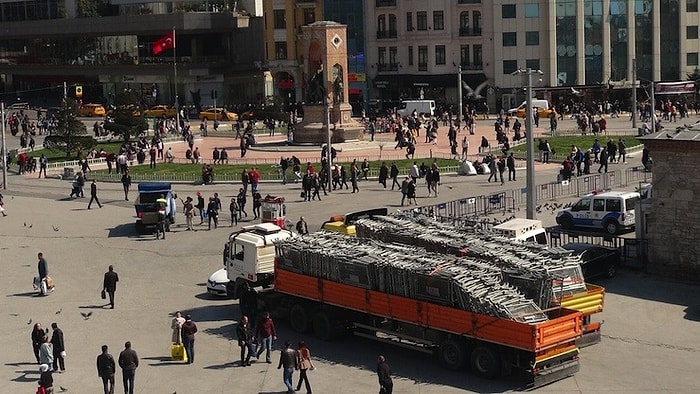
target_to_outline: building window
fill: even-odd
[[[427,71],[428,59],[428,47],[426,46],[418,46],[418,70],[421,71]]]
[[[446,64],[446,49],[445,45],[436,45],[435,48],[435,64],[438,65],[442,65]]]
[[[686,29],[686,38],[689,39],[698,39],[698,26],[687,26]]]
[[[416,13],[417,25],[417,30],[427,30],[427,12],[425,11],[420,11]]]
[[[687,53],[687,61],[686,61],[688,66],[697,66],[699,65],[698,60],[699,62],[698,53],[696,52],[694,53]]]
[[[285,42],[275,42],[275,59],[280,60],[286,60],[287,58],[287,43]]]
[[[277,29],[285,29],[286,27],[286,21],[285,10],[274,10],[274,28]]]
[[[313,23],[316,22],[315,13],[315,9],[313,8],[306,8],[305,7],[303,16],[305,25],[308,25]]]
[[[686,3],[686,12],[698,12],[698,0],[687,0]]]
[[[504,47],[517,46],[517,33],[515,32],[503,32],[502,35],[503,45]]]
[[[387,54],[386,47],[378,47],[378,66],[380,71],[382,71],[385,66],[387,62],[386,55]]]
[[[470,65],[470,46],[468,45],[461,45],[460,48],[460,65],[464,67],[466,67]]]
[[[526,18],[538,18],[539,16],[539,4],[534,3],[536,4],[525,4],[524,9],[524,14]]]
[[[472,23],[474,35],[480,36],[481,34],[481,12],[479,11],[473,11],[472,14],[472,19],[473,23]]]
[[[444,11],[434,11],[433,14],[433,30],[444,30]]]
[[[526,32],[526,45],[529,46],[535,46],[539,45],[539,32],[537,31],[530,31]]]
[[[386,19],[386,15],[382,14],[378,16],[377,21],[377,30],[380,32],[384,32],[387,30]]]
[[[389,47],[389,61],[390,69],[393,71],[397,71],[398,69],[397,52],[397,47]]]
[[[514,4],[505,4],[503,5],[502,6],[502,18],[505,19],[516,18],[516,5]]]
[[[517,60],[504,60],[503,63],[503,74],[511,74],[517,70],[518,69],[517,64]]]
[[[408,64],[409,66],[413,66],[414,64],[414,59],[413,61],[414,55],[413,46],[408,46]]]
[[[482,45],[473,45],[473,64],[477,69],[481,69],[482,67],[483,61],[483,57],[482,53],[483,53]]]
[[[539,70],[540,68],[540,60],[538,59],[526,59],[526,68],[528,68],[534,70]]]
[[[407,31],[414,31],[413,18],[412,12],[407,12],[406,15],[406,21]]]

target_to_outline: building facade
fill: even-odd
[[[264,20],[265,24],[264,35],[265,69],[269,71],[270,79],[266,89],[267,100],[279,100],[280,104],[287,105],[303,102],[303,92],[309,76],[304,73],[304,60],[300,51],[298,38],[301,33],[301,27],[323,19],[323,0],[268,0],[263,3]]]
[[[174,104],[176,94],[181,104],[213,104],[214,90],[219,101],[227,104],[260,102],[263,98],[263,19],[245,10],[229,8],[228,3],[158,2],[131,0],[113,0],[109,2],[77,2],[73,0],[26,0],[0,3],[0,74],[2,81],[0,91],[6,99],[22,99],[37,105],[55,105],[64,94],[63,83],[69,86],[67,94],[71,96],[71,87],[82,86],[83,101],[109,104],[116,91],[130,88],[140,93],[143,104]],[[155,55],[151,48],[152,43],[175,29],[176,47]],[[239,2],[254,5],[255,1]]]
[[[427,2],[414,0],[370,0],[365,2],[366,17],[368,74],[373,97],[395,100],[408,97],[417,98],[422,89],[425,97],[455,104],[457,93],[457,65],[461,65],[470,89],[475,89],[482,79],[488,80],[486,91],[475,92],[467,89],[464,94],[486,100],[492,109],[513,107],[524,99],[522,77],[510,75],[520,68],[540,69],[543,73],[540,81],[534,81],[539,94],[555,103],[566,98],[572,87],[579,89],[608,89],[609,83],[630,88],[635,66],[638,81],[683,81],[698,65],[700,17],[697,0],[556,0],[552,1],[476,0],[440,0]]]

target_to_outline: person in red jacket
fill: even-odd
[[[259,344],[259,347],[256,353],[256,358],[259,358],[263,351],[266,351],[266,362],[271,365],[271,350],[273,341],[277,339],[275,326],[269,312],[264,312],[263,316],[257,327],[256,332]]]

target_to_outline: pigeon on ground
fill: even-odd
[[[85,320],[87,320],[91,317],[92,313],[92,311],[91,311],[87,313],[85,313],[81,312],[81,314]]]
[[[53,230],[57,232],[58,232],[60,228],[57,226],[52,225]]]
[[[27,227],[32,228],[33,226],[33,224],[31,224]]]
[[[24,224],[24,227],[28,226],[27,225],[25,221],[23,224]]]
[[[69,390],[63,387],[64,386],[59,386],[62,393],[63,392],[67,391]]]
[[[27,325],[31,325],[33,321],[31,318],[30,318],[27,324]]]
[[[61,313],[62,312],[62,308],[58,310],[58,312],[57,310],[55,314],[57,315]]]

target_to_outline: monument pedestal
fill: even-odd
[[[294,134],[294,143],[312,143],[321,145],[327,142],[327,136],[325,112],[325,106],[321,105],[304,105],[304,116],[302,122],[296,126]],[[352,110],[350,105],[346,104],[334,105],[330,110],[331,124],[331,137],[332,143],[341,143],[356,140],[362,140],[364,136],[364,126],[354,121],[351,116]]]

